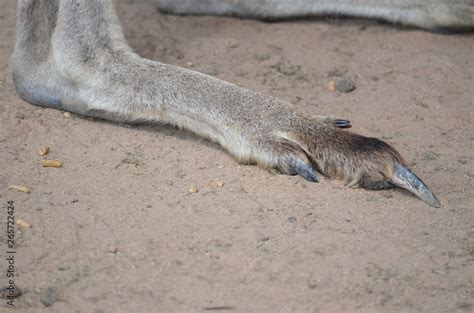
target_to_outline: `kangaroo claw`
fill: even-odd
[[[339,119],[335,119],[333,122],[335,127],[342,128],[351,128],[352,126],[349,120]]]
[[[407,190],[409,191],[428,204],[433,207],[438,208],[442,205],[434,194],[422,180],[409,169],[399,164],[395,164],[394,173],[390,180],[392,184]]]
[[[319,182],[319,178],[316,171],[312,165],[301,160],[297,159],[292,162],[292,169],[299,175],[311,182]]]

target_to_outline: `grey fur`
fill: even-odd
[[[392,23],[396,23],[428,29],[449,28],[474,28],[474,0],[468,0],[291,0],[165,0],[155,0],[163,11],[179,14],[200,14],[233,15],[250,18],[275,19],[310,16],[348,16],[380,19]]]
[[[382,141],[353,134],[337,127],[350,127],[350,122],[329,117],[310,117],[296,111],[290,104],[278,99],[258,93],[198,72],[141,58],[131,50],[125,39],[116,12],[115,2],[110,0],[19,0],[18,29],[15,49],[12,58],[13,77],[19,96],[32,104],[53,107],[83,115],[130,123],[145,121],[169,124],[190,130],[221,145],[241,163],[256,163],[263,167],[280,169],[283,173],[292,174],[297,173],[310,180],[317,181],[316,170],[329,177],[343,179],[350,185],[379,186],[389,181],[397,164],[406,165],[401,156],[391,147]],[[373,5],[375,0],[336,0],[338,4],[348,5],[352,8]],[[230,7],[246,8],[251,11],[254,2],[222,0]],[[324,5],[326,1],[301,1],[294,1],[293,10],[303,10],[314,3]],[[277,6],[283,1],[270,1],[276,6],[270,6],[270,15],[278,17],[285,6]],[[378,1],[399,10],[405,9],[405,1]],[[161,1],[161,6],[173,11],[173,4],[183,4],[183,1]],[[217,1],[192,1],[188,11],[195,5],[200,6]],[[453,26],[465,23],[465,19],[454,19]],[[414,6],[423,6],[424,1],[416,0]],[[441,7],[446,6],[447,1],[440,1]]]

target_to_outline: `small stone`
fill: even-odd
[[[336,88],[339,92],[344,93],[350,92],[356,89],[354,82],[348,79],[342,79],[344,80],[339,80],[336,84]]]
[[[52,305],[57,301],[54,289],[50,287],[49,287],[44,291],[42,292],[40,296],[40,300],[45,307],[48,307]]]
[[[190,186],[189,188],[189,192],[192,193],[197,193],[198,191],[198,189],[194,186]]]
[[[110,252],[114,254],[116,254],[118,251],[118,247],[116,245],[112,245],[110,248]]]
[[[65,112],[64,111],[63,116],[67,118],[72,118],[72,114],[69,112]]]
[[[287,221],[290,223],[295,223],[297,220],[297,218],[295,217],[288,217]]]
[[[31,226],[31,224],[30,224],[25,221],[21,219],[17,219],[16,222],[16,224],[22,228],[30,228]]]
[[[214,183],[216,187],[220,187],[219,188],[224,186],[224,182],[217,180],[215,180]]]
[[[12,185],[8,188],[14,190],[15,190],[26,193],[30,193],[31,189],[25,186],[13,185]]]
[[[329,81],[328,85],[327,87],[329,91],[334,92],[336,89],[336,85],[335,81],[331,81],[333,80]]]
[[[45,146],[39,150],[38,153],[40,156],[44,156],[48,154],[49,152],[49,147],[47,146]]]
[[[49,167],[58,168],[62,167],[62,163],[60,161],[54,160],[42,160],[41,162],[43,167]]]

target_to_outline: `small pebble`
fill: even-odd
[[[190,186],[189,188],[189,192],[192,193],[197,193],[198,191],[198,189],[194,186]]]
[[[216,187],[220,187],[219,188],[224,186],[224,182],[217,180],[215,180],[214,183]]]
[[[57,168],[62,167],[62,163],[60,161],[54,160],[42,160],[41,162],[43,167],[50,167]]]
[[[348,79],[342,79],[344,80],[339,80],[336,84],[336,88],[339,92],[344,93],[350,92],[356,89],[354,82]]]
[[[31,226],[31,224],[30,224],[25,221],[21,219],[17,219],[16,222],[16,224],[22,228],[30,228]]]
[[[25,186],[12,185],[8,188],[14,190],[15,190],[26,193],[30,193],[31,189]]]
[[[288,217],[287,221],[290,223],[295,223],[297,220],[297,218],[295,217]]]
[[[328,87],[327,85],[329,91],[334,92],[336,89],[336,84],[335,82],[331,80],[330,82],[329,80]]]
[[[56,298],[54,289],[50,287],[49,287],[44,291],[42,292],[40,296],[40,300],[45,307],[48,307],[55,303],[57,301]]]
[[[72,116],[73,115],[69,112],[65,112],[64,111],[63,116],[67,118],[71,118]]]
[[[38,153],[40,156],[44,156],[48,154],[49,152],[49,147],[47,146],[45,146],[39,150]]]

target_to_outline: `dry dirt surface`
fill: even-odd
[[[132,47],[142,56],[198,70],[292,102],[297,108],[312,114],[327,114],[351,120],[357,133],[379,137],[394,145],[435,192],[444,206],[435,210],[404,191],[392,190],[380,192],[346,188],[341,182],[325,180],[315,185],[300,178],[274,174],[253,166],[240,165],[215,144],[170,127],[118,125],[30,105],[16,97],[8,63],[14,44],[16,1],[0,0],[0,115],[1,287],[6,285],[6,202],[14,200],[16,217],[32,225],[28,228],[18,227],[15,266],[15,282],[22,291],[12,312],[415,312],[470,312],[474,311],[473,108],[474,36],[465,35],[445,35],[398,28],[372,22],[334,19],[302,20],[274,23],[228,18],[161,15],[148,1],[121,1],[119,7],[126,35]],[[327,87],[329,80],[352,79],[357,88],[350,93],[330,92]],[[55,159],[63,162],[62,168],[42,168],[41,159]],[[31,187],[30,194],[8,188],[13,184]],[[37,151],[44,146],[50,146],[50,153],[42,158]],[[0,311],[5,312],[6,300],[1,298]]]

